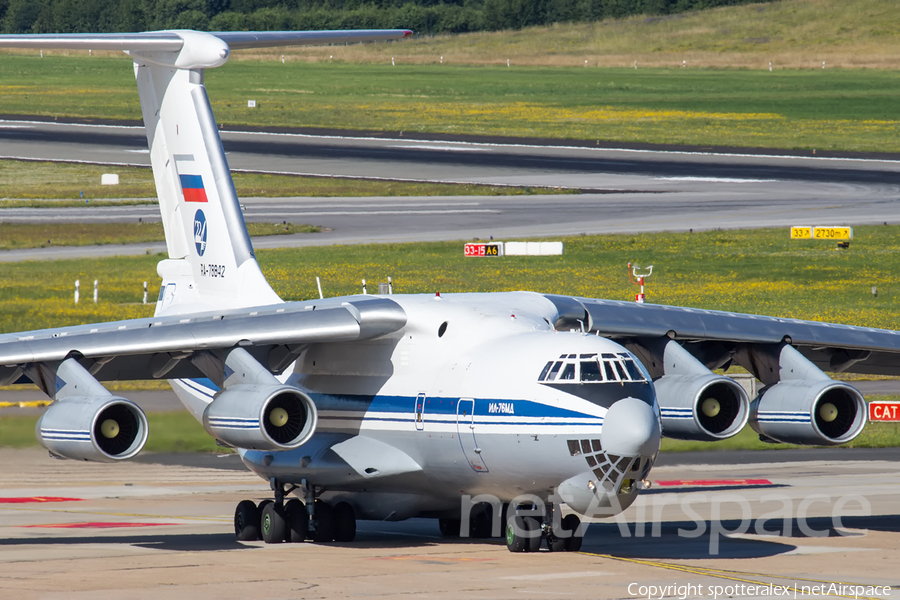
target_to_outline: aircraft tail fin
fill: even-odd
[[[225,64],[232,48],[246,48],[395,39],[410,36],[409,30],[377,30],[297,32],[222,32],[214,34],[185,30],[125,34],[45,34],[0,36],[0,47],[120,49],[132,56],[169,257],[159,263],[158,271],[164,282],[156,312],[169,314],[262,305],[282,302],[264,278],[255,257],[204,84],[204,70]]]
[[[266,281],[256,261],[204,84],[202,68],[179,68],[158,63],[158,54],[132,52],[137,82],[169,257],[157,266],[164,285],[156,311],[170,313],[271,304],[281,301]],[[217,44],[224,61],[228,55],[228,46],[212,36],[190,32],[185,47]],[[206,51],[214,57],[218,53]]]

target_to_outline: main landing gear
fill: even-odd
[[[241,501],[236,507],[234,519],[235,534],[239,541],[263,540],[267,543],[302,542],[308,539],[314,542],[350,542],[355,538],[356,530],[355,510],[347,502],[339,502],[333,506],[317,498],[314,488],[305,481],[301,486],[288,486],[274,478],[270,482],[275,495],[274,500],[263,500],[258,505],[250,500]],[[305,502],[295,497],[285,502],[285,496],[298,489],[302,489]]]

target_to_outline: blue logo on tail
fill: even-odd
[[[207,246],[207,222],[204,214],[202,210],[197,210],[195,214],[193,226],[194,226],[194,240],[196,249],[199,256],[203,256]]]

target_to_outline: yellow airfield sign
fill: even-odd
[[[791,239],[806,239],[831,240],[849,240],[853,238],[853,234],[852,227],[846,226],[795,226],[790,228]]]

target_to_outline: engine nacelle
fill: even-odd
[[[108,395],[99,397],[67,397],[52,404],[37,422],[36,435],[40,443],[54,455],[77,460],[105,462],[112,462],[133,458],[143,447],[148,437],[148,424],[146,416],[136,404],[123,398]]]
[[[654,382],[661,415],[662,431],[665,437],[688,440],[711,441],[725,439],[736,435],[747,423],[749,412],[749,398],[742,386],[730,378],[709,373],[698,375],[665,375]]]
[[[212,436],[232,446],[248,449],[263,450],[288,450],[301,446],[314,434],[317,422],[317,411],[311,399],[297,388],[286,385],[266,385],[236,384],[221,391],[205,410],[203,416],[203,426]]]
[[[858,390],[843,382],[828,379],[811,381],[795,380],[782,381],[763,389],[750,406],[750,425],[758,434],[779,442],[808,445],[837,445],[851,441],[862,431],[867,419],[867,407],[862,395]]]

